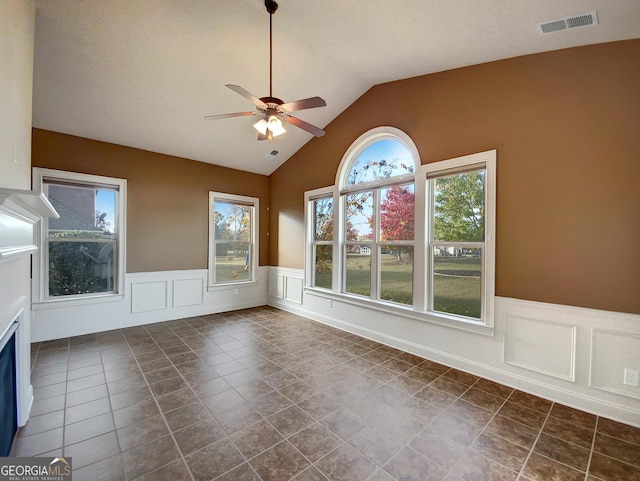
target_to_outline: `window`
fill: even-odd
[[[34,172],[34,188],[44,193],[61,217],[44,219],[38,229],[39,245],[37,280],[36,286],[37,298],[40,302],[103,297],[123,294],[125,205],[126,193],[126,181],[121,179],[36,168]]]
[[[312,199],[313,211],[312,255],[315,260],[311,285],[317,287],[331,289],[333,285],[333,240],[334,236],[333,213],[333,196],[326,195]]]
[[[209,286],[223,286],[233,284],[251,282],[255,280],[256,261],[257,251],[258,199],[249,197],[213,192],[209,193],[209,236],[210,240],[209,253]]]
[[[437,171],[427,175],[429,184],[427,191],[430,195],[429,219],[431,224],[429,231],[429,276],[431,283],[429,307],[434,311],[473,318],[481,321],[483,308],[483,253],[485,249],[485,188],[486,166],[474,166],[470,171],[448,174],[442,174]]]
[[[492,326],[494,269],[495,191],[495,150],[422,166],[415,146],[409,137],[397,129],[382,127],[368,132],[355,141],[344,156],[336,180],[336,185],[307,193],[308,251],[307,287],[319,295],[337,296],[347,302],[366,305],[413,317],[478,330]]]
[[[415,196],[414,187],[415,155],[402,137],[392,131],[381,131],[374,135],[368,135],[350,152],[348,165],[344,170],[340,192],[340,200],[342,207],[342,230],[344,237],[342,244],[343,286],[342,292],[366,297],[371,299],[409,305],[413,304],[413,269]]]

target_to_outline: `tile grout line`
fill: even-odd
[[[62,435],[62,446],[61,446],[63,457],[65,454],[66,449],[65,442],[66,432],[67,410],[67,402],[69,379],[69,373],[70,351],[70,338],[68,338],[67,355],[67,367],[65,379],[65,388],[63,412]],[[106,384],[106,378],[105,381]]]
[[[596,416],[596,422],[594,428],[594,432],[590,450],[588,460],[586,467],[585,477],[585,481],[588,481],[591,464],[594,452],[596,439],[598,431],[598,425],[600,420],[600,416]]]

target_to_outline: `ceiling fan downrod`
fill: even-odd
[[[275,1],[271,0],[265,0],[265,5],[266,9],[269,14],[270,26],[270,36],[269,40],[270,44],[269,57],[269,74],[270,78],[269,81],[269,97],[273,97],[272,86],[272,63],[273,65],[272,56],[272,18],[273,14],[277,11],[278,5]]]

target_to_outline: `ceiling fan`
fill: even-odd
[[[290,112],[326,106],[326,102],[320,97],[313,97],[286,103],[282,100],[273,96],[272,88],[272,17],[279,6],[274,0],[265,0],[265,7],[270,16],[269,85],[269,96],[258,98],[240,86],[231,84],[224,85],[256,105],[256,111],[250,111],[206,116],[205,119],[215,120],[233,117],[258,115],[263,117],[253,125],[259,133],[258,140],[271,140],[285,132],[282,121],[302,129],[317,137],[323,136],[325,131],[289,114]]]

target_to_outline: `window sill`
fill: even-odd
[[[32,310],[41,310],[73,307],[85,305],[96,304],[111,302],[120,302],[125,300],[125,294],[105,294],[103,295],[97,295],[85,297],[66,298],[56,299],[49,299],[44,301],[34,302],[32,304]]]
[[[252,280],[250,281],[244,281],[232,283],[222,284],[215,284],[207,286],[207,291],[210,292],[233,290],[248,288],[257,285],[257,280]]]
[[[362,297],[346,294],[340,294],[323,289],[306,287],[305,294],[328,299],[390,314],[419,321],[488,336],[493,336],[494,332],[494,327],[481,322],[441,313],[431,312],[421,312],[399,305],[377,301],[370,300]]]

